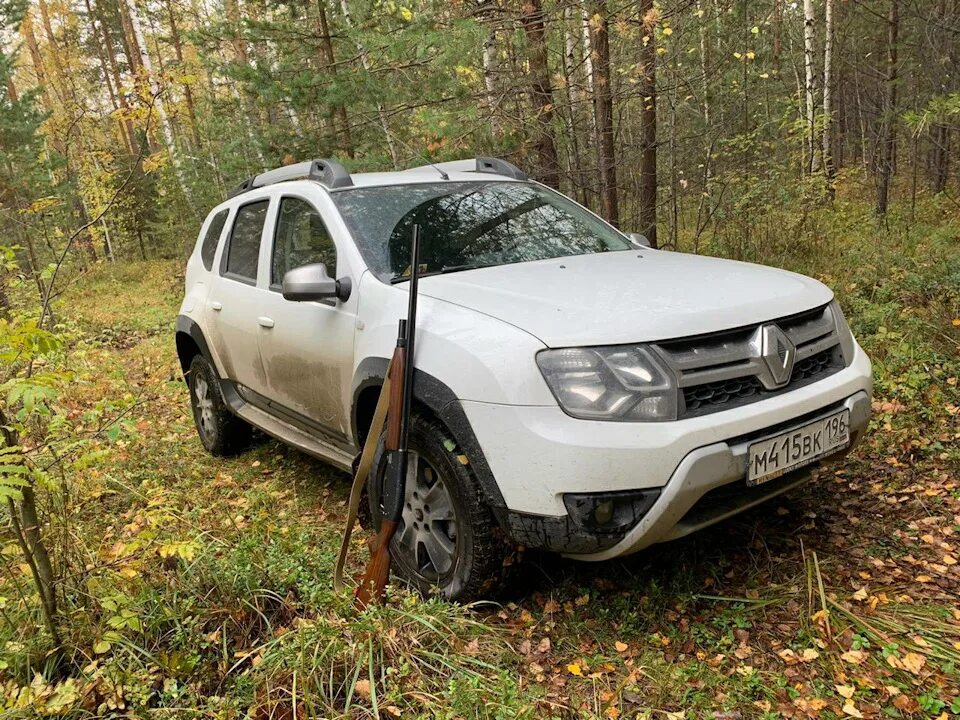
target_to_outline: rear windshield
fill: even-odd
[[[426,273],[446,272],[560,257],[632,249],[629,241],[616,230],[557,193],[533,184],[510,182],[445,182],[439,183],[360,188],[331,193],[367,264],[374,273],[384,281],[400,278],[408,271],[410,238],[413,224],[421,224],[421,272]]]

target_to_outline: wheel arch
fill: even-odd
[[[446,384],[432,375],[417,369],[414,380],[414,404],[419,410],[436,418],[450,435],[460,452],[468,458],[479,483],[482,494],[502,527],[506,504],[480,445],[456,395]],[[357,447],[361,447],[371,421],[389,363],[386,358],[371,357],[362,361],[355,374],[351,415],[352,435]]]
[[[198,323],[188,316],[182,314],[177,316],[175,339],[177,355],[184,378],[187,378],[192,360],[198,354],[203,355],[210,363],[214,364],[206,339]]]

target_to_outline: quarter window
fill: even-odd
[[[283,197],[280,202],[272,260],[271,285],[276,287],[281,285],[285,272],[308,264],[325,263],[329,277],[336,277],[336,247],[319,213],[311,204],[301,199],[292,197]]]
[[[228,214],[228,209],[223,209],[212,218],[202,242],[201,249],[201,259],[204,266],[208,271],[212,269],[212,265],[220,237]]]
[[[226,273],[238,279],[256,282],[258,259],[262,232],[270,200],[263,200],[244,205],[238,209],[231,233],[226,264]]]

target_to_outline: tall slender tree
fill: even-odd
[[[657,172],[657,100],[655,22],[656,16],[653,0],[641,0],[639,7],[642,37],[639,53],[640,62],[639,94],[642,105],[640,116],[640,179],[638,196],[640,232],[645,235],[653,247],[657,247],[657,205],[658,195]]]
[[[893,174],[896,148],[896,125],[898,70],[899,1],[900,0],[888,0],[889,4],[887,20],[886,65],[884,84],[883,115],[881,123],[880,148],[880,155],[878,171],[876,213],[881,216],[885,215],[888,209],[891,178]]]
[[[593,98],[598,157],[598,163],[600,171],[600,191],[601,213],[606,220],[615,226],[619,226],[619,204],[615,152],[613,99],[611,81],[609,32],[609,18],[606,0],[598,0],[593,6],[593,13],[589,21],[591,31],[590,44],[592,49],[593,91]]]
[[[554,102],[548,58],[545,20],[541,0],[524,0],[521,16],[521,23],[526,34],[531,86],[530,97],[534,121],[534,143],[538,157],[538,174],[542,183],[559,189],[560,170],[553,126],[554,110]]]

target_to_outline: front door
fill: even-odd
[[[214,277],[207,299],[212,338],[224,377],[259,393],[265,393],[266,376],[258,348],[258,337],[264,297],[271,294],[265,287],[257,287],[260,250],[270,202],[268,198],[242,204],[236,211],[227,242],[221,254],[220,266]]]
[[[344,303],[334,299],[321,302],[294,302],[285,300],[281,293],[283,275],[289,270],[311,263],[325,263],[329,277],[340,278],[352,274],[342,255],[338,258],[337,247],[320,212],[309,198],[286,194],[280,198],[275,218],[269,266],[269,289],[263,313],[271,321],[259,330],[259,344],[269,390],[263,394],[301,418],[307,420],[318,430],[341,440],[350,436],[350,387],[355,326],[358,303],[356,292]]]

